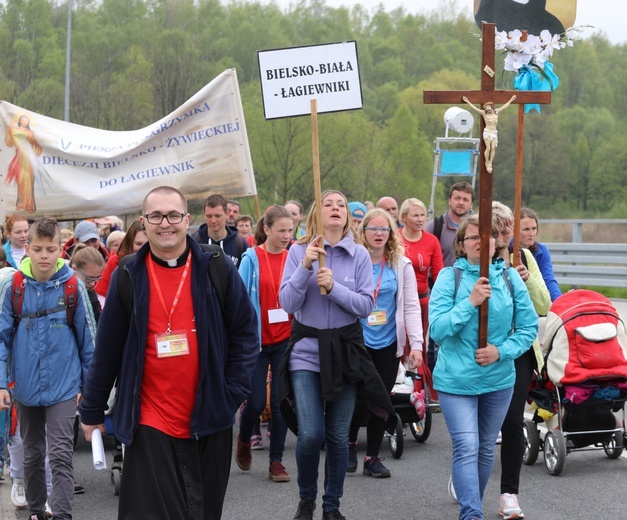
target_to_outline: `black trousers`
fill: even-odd
[[[372,457],[378,457],[381,445],[386,427],[386,423],[380,418],[373,414],[369,414],[367,404],[364,400],[358,398],[355,406],[349,434],[349,442],[355,442],[358,436],[358,432],[367,414],[368,415],[367,430],[367,446],[366,455]],[[388,393],[390,393],[394,385],[399,365],[400,359],[396,357],[397,344],[395,341],[393,344],[382,349],[372,349],[366,346],[366,349],[378,372]]]
[[[149,426],[140,426],[135,435],[132,445],[126,448],[123,467],[118,516],[118,520],[220,520],[229,476],[232,451],[232,428],[198,440],[173,438]]]
[[[501,493],[519,494],[519,479],[525,447],[525,442],[523,430],[524,420],[524,411],[531,381],[536,363],[533,347],[515,360],[516,377],[512,399],[508,411],[501,429],[502,434],[501,453]]]

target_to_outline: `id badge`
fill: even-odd
[[[186,330],[179,330],[169,333],[155,334],[156,350],[158,358],[163,358],[187,355],[190,353]]]
[[[378,310],[372,311],[368,318],[368,326],[377,326],[387,324],[387,312],[384,310]]]
[[[273,309],[268,310],[268,320],[270,324],[276,323],[280,323],[289,321],[289,315],[285,310],[281,308]]]

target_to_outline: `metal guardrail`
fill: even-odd
[[[572,243],[579,243],[583,242],[583,226],[587,224],[616,224],[623,225],[627,224],[627,219],[540,219],[540,224],[570,224],[572,227]]]
[[[627,244],[595,243],[546,243],[551,255],[555,277],[560,285],[583,286],[598,286],[627,288]]]

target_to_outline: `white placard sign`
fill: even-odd
[[[311,114],[310,100],[316,99],[318,113],[359,109],[363,106],[356,45],[355,40],[346,42],[272,50],[258,51],[258,56],[265,118],[271,119]]]

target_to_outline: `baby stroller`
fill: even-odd
[[[545,465],[550,474],[557,476],[563,471],[567,454],[577,451],[603,450],[610,459],[618,458],[622,453],[625,440],[625,420],[624,407],[627,396],[627,337],[625,325],[614,306],[606,297],[590,290],[573,290],[563,295],[553,302],[548,315],[542,348],[545,362],[538,387],[529,393],[536,411],[533,421],[525,421],[526,448],[523,461],[527,465],[534,464],[541,449],[544,453]],[[547,432],[542,440],[537,425],[541,421],[545,421]]]
[[[432,420],[432,412],[430,402],[430,393],[428,385],[424,383],[424,377],[419,373],[408,371],[402,361],[399,364],[396,382],[391,393],[391,400],[397,416],[397,423],[396,430],[392,433],[387,433],[390,450],[393,457],[397,459],[401,457],[404,449],[404,424],[408,424],[413,437],[418,442],[423,443],[429,438]]]

